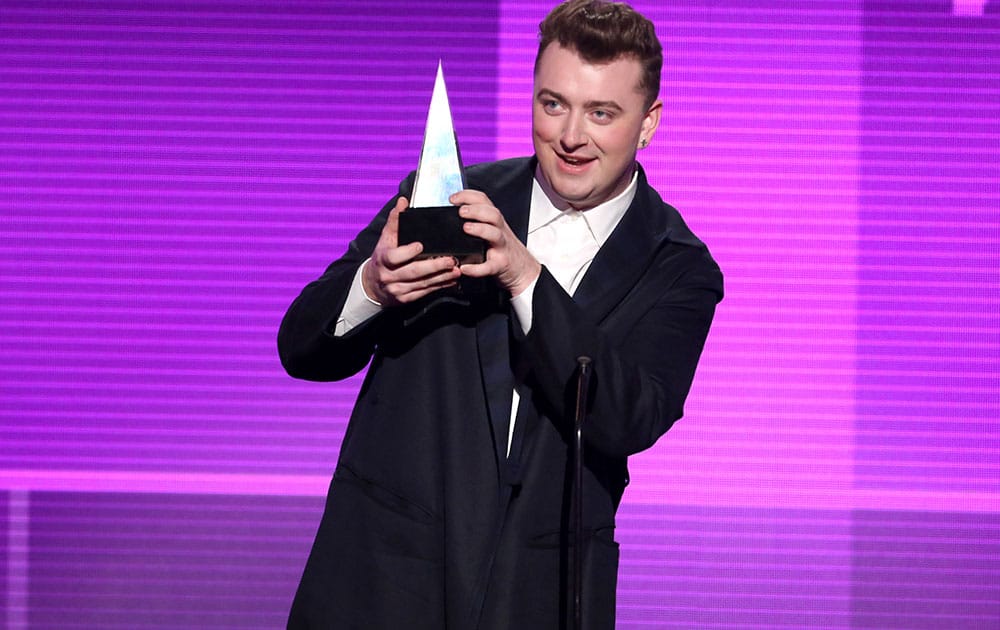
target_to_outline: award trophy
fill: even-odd
[[[450,204],[449,196],[465,188],[465,180],[440,61],[428,114],[423,144],[408,209],[399,214],[398,244],[402,245],[417,241],[423,244],[422,259],[448,255],[456,258],[460,264],[485,261],[486,244],[483,240],[465,233],[461,225],[466,221],[459,216],[457,207]]]

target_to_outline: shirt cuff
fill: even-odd
[[[528,287],[517,296],[511,298],[510,302],[513,309],[524,334],[528,334],[532,325],[533,311],[533,294],[538,280],[537,276],[528,286]]]
[[[334,336],[342,336],[382,311],[382,305],[368,296],[363,287],[362,278],[363,271],[370,259],[361,264],[356,272],[343,308],[338,318],[334,331]]]

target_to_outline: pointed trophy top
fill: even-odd
[[[450,195],[465,188],[464,175],[454,128],[440,59],[426,124],[424,139],[410,203],[411,207],[418,208],[448,206]]]

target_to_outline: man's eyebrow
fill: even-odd
[[[622,107],[616,102],[612,100],[607,101],[588,101],[584,105],[586,109],[610,109],[619,111],[623,111]]]
[[[623,109],[616,101],[610,100],[605,101],[591,100],[584,104],[584,109],[609,109],[619,111],[623,111]],[[561,102],[566,102],[566,98],[561,94],[547,88],[543,88],[537,93],[536,98],[550,97]]]
[[[565,98],[560,94],[552,90],[547,88],[543,88],[536,94],[536,98],[541,98],[547,96],[559,101],[565,101]]]

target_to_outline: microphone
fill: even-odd
[[[573,495],[575,499],[573,520],[575,529],[573,559],[574,568],[573,595],[574,617],[574,628],[578,630],[582,629],[582,616],[583,554],[582,550],[584,541],[583,528],[583,471],[582,458],[583,454],[582,435],[582,426],[586,411],[590,377],[592,372],[592,359],[584,355],[577,358],[578,375],[574,425],[575,433],[573,449],[575,474]]]

